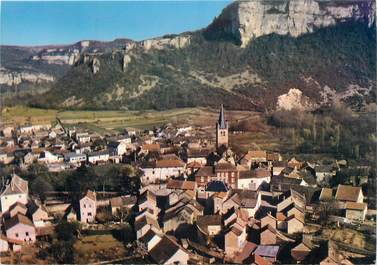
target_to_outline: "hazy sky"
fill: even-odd
[[[12,45],[70,44],[84,39],[107,40],[112,40],[116,38],[128,38],[136,40],[140,40],[172,33],[178,33],[202,28],[208,25],[230,1],[219,1],[111,1],[65,1],[61,2],[41,1],[37,2],[29,1],[1,1],[1,25],[0,44]]]

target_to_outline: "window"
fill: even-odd
[[[201,182],[204,182],[204,177],[201,177]]]
[[[88,216],[92,216],[92,213],[90,212],[88,212]]]
[[[14,235],[17,237],[19,237],[19,234],[17,233]]]
[[[20,198],[21,198],[21,195],[17,196]]]
[[[29,232],[25,232],[25,235],[28,236],[29,236]]]
[[[86,208],[86,204],[84,204],[83,207]]]
[[[89,204],[89,208],[91,208],[91,204]]]

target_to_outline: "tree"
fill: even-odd
[[[70,241],[75,240],[79,230],[79,223],[75,222],[72,222],[62,221],[55,227],[55,231],[56,233],[57,239],[65,241]]]
[[[46,199],[46,192],[51,191],[55,190],[54,189],[50,183],[44,178],[41,176],[33,180],[31,184],[31,188],[32,192],[40,198],[42,202]]]

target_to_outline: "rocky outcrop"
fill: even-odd
[[[99,72],[100,68],[100,62],[97,58],[93,58],[92,63],[92,70],[93,74],[97,74],[95,73]]]
[[[48,49],[35,56],[32,57],[32,60],[45,62],[49,64],[53,64],[64,65],[64,64],[73,65],[78,61],[80,57],[80,53],[79,50],[75,49],[71,51],[67,51],[63,49]]]
[[[308,110],[312,110],[316,108],[316,104],[312,103],[309,97],[303,95],[302,91],[298,89],[294,88],[292,88],[285,94],[279,96],[277,102],[277,107],[275,107],[279,110],[294,110],[292,109],[304,111]]]
[[[187,35],[180,35],[178,36],[162,38],[158,38],[145,40],[141,42],[141,46],[146,50],[155,49],[163,49],[169,47],[178,49],[183,48],[190,43],[191,36]]]
[[[123,56],[123,60],[121,61],[123,61],[122,68],[123,72],[125,72],[128,66],[131,61],[131,56],[126,54],[126,55]]]
[[[1,71],[0,69],[0,85],[15,86],[20,84],[23,82],[27,82],[37,84],[45,82],[51,82],[55,81],[53,76],[42,73],[34,73],[23,71],[25,72],[14,72],[2,69]]]
[[[303,34],[312,32],[317,28],[325,27],[333,25],[339,22],[345,22],[350,20],[359,21],[365,21],[370,27],[375,21],[375,0],[342,0],[334,1],[312,0],[262,0],[258,1],[238,1],[233,3],[224,9],[221,15],[206,29],[206,33],[210,35],[220,34],[227,37],[234,39],[244,48],[248,43],[255,38],[273,33],[297,37]]]

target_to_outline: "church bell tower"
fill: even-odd
[[[218,121],[216,125],[216,147],[219,148],[224,145],[224,146],[228,147],[228,124],[225,120],[224,113],[224,109],[222,104],[221,107],[221,108]]]

